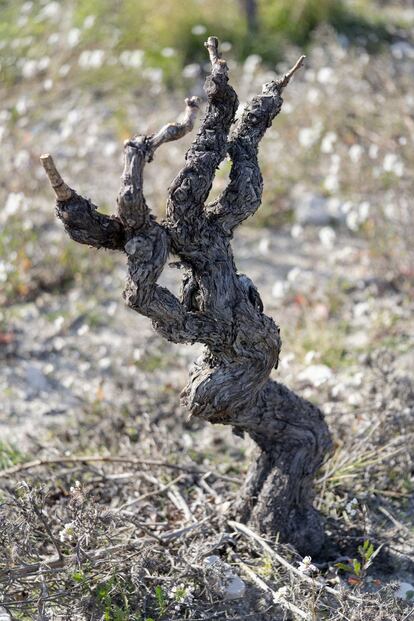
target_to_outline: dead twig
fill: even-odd
[[[90,463],[94,462],[113,463],[123,463],[136,466],[147,466],[162,467],[189,473],[204,475],[209,474],[219,479],[234,483],[240,484],[241,480],[237,478],[219,474],[210,470],[205,470],[192,466],[184,466],[156,460],[141,460],[130,458],[107,456],[94,455],[90,456],[77,456],[65,457],[63,456],[45,459],[34,460],[4,469],[0,473],[0,478],[8,477],[15,474],[35,468],[56,464],[71,463]]]
[[[77,560],[76,554],[71,554],[66,556],[47,558],[39,562],[28,565],[23,565],[20,567],[13,567],[0,572],[0,581],[5,579],[9,580],[13,578],[16,579],[35,574],[41,571],[45,568],[60,571],[64,570],[70,564]],[[88,559],[93,562],[106,557],[113,553],[133,547],[139,547],[129,541],[128,543],[111,546],[90,551],[88,554]],[[143,543],[148,543],[148,540],[142,539],[138,541],[140,550]]]
[[[263,538],[245,525],[235,521],[229,520],[228,522],[229,526],[235,529],[248,538],[257,542],[270,556],[272,558],[276,560],[292,574],[308,584],[314,588],[323,590],[338,598],[345,596],[351,600],[359,603],[363,603],[363,598],[358,598],[345,591],[339,591],[325,584],[321,581],[310,577],[303,573],[271,548]]]
[[[46,518],[41,509],[37,505],[33,500],[32,502],[32,507],[36,515],[42,523],[51,542],[56,550],[59,559],[62,560],[63,558],[63,554],[60,547],[59,543],[53,534],[49,524]]]
[[[400,521],[398,520],[387,510],[384,507],[380,506],[379,509],[380,512],[389,519],[398,530],[398,531],[402,531],[411,536],[411,532],[409,528],[404,524]]]
[[[312,621],[312,615],[309,613],[302,610],[295,605],[287,601],[284,596],[286,595],[286,588],[282,587],[276,591],[275,591],[268,585],[246,564],[236,554],[232,554],[232,556],[242,569],[252,580],[259,588],[266,592],[270,593],[275,604],[278,604],[303,619],[308,621]]]
[[[159,489],[149,492],[143,494],[137,498],[126,503],[122,505],[115,510],[116,513],[130,508],[145,499],[159,495],[171,488],[172,486],[183,478],[183,475],[179,475],[167,484],[165,485],[160,485]]]
[[[200,521],[179,529],[165,533],[161,535],[161,539],[166,542],[174,540],[179,538],[188,532],[192,531],[198,528],[207,522],[211,521],[212,516],[208,516]]]
[[[174,504],[177,509],[183,513],[187,521],[195,522],[196,520],[189,507],[186,501],[178,489],[174,484],[171,489],[167,492],[169,500]]]

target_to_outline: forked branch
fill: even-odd
[[[185,98],[186,107],[184,119],[182,122],[170,123],[164,126],[155,134],[149,139],[152,154],[161,144],[168,142],[177,140],[183,137],[192,130],[199,110],[200,100],[198,97]]]
[[[136,136],[124,143],[124,169],[121,179],[121,187],[118,196],[118,216],[125,226],[129,235],[134,231],[140,230],[144,225],[149,224],[149,215],[150,211],[146,203],[143,190],[143,173],[146,163],[152,161],[156,149],[166,142],[178,140],[192,130],[199,108],[199,100],[196,96],[185,100],[186,105],[184,122],[170,123],[164,126],[155,134],[151,136]]]
[[[215,202],[207,206],[207,211],[210,217],[218,221],[223,227],[224,231],[229,233],[244,220],[254,213],[261,204],[263,185],[262,177],[257,157],[258,153],[258,146],[266,131],[280,111],[283,103],[282,92],[296,71],[303,66],[305,56],[301,56],[292,68],[281,78],[265,84],[260,95],[254,97],[245,107],[230,136],[227,150],[232,162],[229,185]]]
[[[173,243],[177,252],[185,247],[186,243],[197,227],[202,226],[204,217],[204,204],[208,197],[217,168],[225,156],[227,149],[227,138],[238,104],[237,96],[234,90],[228,83],[228,70],[227,63],[219,57],[218,46],[218,39],[214,37],[209,37],[205,45],[209,53],[212,69],[205,83],[205,89],[208,101],[206,111],[199,130],[185,157],[186,163],[174,180],[169,190],[167,205],[167,217]]]
[[[114,250],[124,250],[125,232],[122,224],[115,216],[107,216],[98,212],[96,206],[89,200],[79,195],[64,182],[54,163],[52,156],[47,153],[39,157],[57,198],[56,209],[57,215],[62,221],[68,234],[74,241],[98,248],[104,248]]]

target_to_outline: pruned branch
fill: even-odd
[[[241,116],[237,121],[228,143],[228,153],[232,161],[232,166],[229,185],[215,202],[207,206],[206,210],[210,217],[219,221],[226,232],[230,232],[244,220],[255,212],[261,204],[263,185],[262,177],[257,158],[258,146],[266,131],[270,127],[275,116],[280,112],[283,101],[281,94],[293,75],[303,64],[305,56],[301,56],[295,64],[282,78],[263,85],[262,94],[254,97],[246,106]]]
[[[212,67],[211,75],[207,77],[205,86],[208,102],[207,108],[199,131],[186,155],[186,164],[174,180],[169,190],[169,195],[167,205],[167,216],[174,244],[178,247],[183,243],[185,237],[191,235],[190,229],[198,226],[203,218],[203,207],[210,191],[217,167],[225,156],[227,148],[227,136],[234,117],[238,102],[236,93],[228,83],[228,70],[227,63],[219,57],[218,46],[218,39],[214,37],[209,37],[205,45],[208,50]]]
[[[52,156],[49,154],[44,154],[40,156],[40,160],[49,179],[51,185],[56,195],[58,201],[66,201],[70,199],[73,195],[73,191],[63,180],[54,163]]]
[[[152,161],[156,149],[166,142],[178,140],[192,130],[199,108],[199,100],[196,96],[185,100],[186,105],[184,122],[170,123],[164,126],[155,134],[151,136],[136,136],[124,143],[124,168],[121,180],[121,187],[118,196],[118,214],[125,227],[132,231],[137,231],[149,223],[149,215],[150,211],[146,202],[143,190],[143,173],[146,163]]]
[[[157,148],[164,143],[180,139],[192,130],[199,110],[200,100],[198,97],[185,98],[186,107],[184,119],[182,122],[170,123],[164,126],[155,134],[149,138],[151,152],[151,157]]]
[[[149,223],[149,209],[146,203],[143,191],[143,171],[149,152],[149,145],[145,136],[141,136],[132,140],[126,141],[124,145],[124,169],[121,178],[121,185],[117,200],[118,208],[118,216],[128,232],[128,238],[135,231],[141,229],[144,225]]]
[[[227,64],[225,60],[221,58],[219,51],[219,42],[217,37],[210,36],[204,44],[208,51],[210,60],[212,67],[212,71],[214,75],[215,71],[227,74],[228,70]]]
[[[41,155],[40,159],[57,198],[56,213],[63,223],[66,231],[74,241],[98,248],[104,248],[114,250],[123,250],[125,241],[125,232],[121,222],[116,218],[99,213],[96,206],[89,200],[79,195],[64,182],[54,163],[51,154]]]
[[[282,88],[286,87],[292,77],[303,65],[306,58],[306,56],[302,55],[296,62],[294,66],[283,76],[283,78],[278,81],[281,88]]]

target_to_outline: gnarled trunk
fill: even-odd
[[[214,423],[230,424],[237,434],[247,433],[258,444],[258,457],[249,472],[239,500],[234,509],[241,520],[251,523],[262,532],[292,543],[303,553],[315,554],[324,542],[321,518],[312,505],[312,480],[332,444],[322,413],[318,409],[269,378],[272,369],[277,366],[281,343],[279,330],[272,319],[263,313],[263,304],[251,279],[237,272],[230,243],[234,229],[261,206],[262,179],[257,159],[258,144],[282,106],[281,93],[302,62],[303,56],[282,79],[265,84],[261,94],[253,98],[236,121],[237,95],[228,82],[227,65],[219,56],[217,39],[210,37],[206,43],[213,68],[205,86],[208,102],[206,112],[197,135],[187,153],[185,164],[169,188],[165,222],[158,223],[150,212],[143,195],[143,170],[161,144],[179,138],[192,129],[199,102],[194,98],[187,100],[185,122],[166,125],[156,135],[135,137],[125,144],[125,162],[116,216],[110,217],[98,213],[91,203],[77,194],[63,182],[50,156],[41,156],[44,166],[57,196],[57,214],[71,237],[78,242],[125,252],[128,258],[128,279],[124,294],[127,305],[150,318],[156,331],[172,342],[202,342],[205,346],[204,355],[193,365],[189,381],[182,394],[182,401],[192,414]],[[170,253],[179,256],[183,277],[180,299],[156,283]],[[217,167],[227,154],[232,162],[229,185],[214,203],[206,204]]]

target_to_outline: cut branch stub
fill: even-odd
[[[98,212],[96,206],[89,200],[79,195],[64,182],[54,163],[53,159],[48,153],[39,157],[57,198],[56,209],[57,215],[63,223],[68,234],[74,241],[98,248],[105,248],[115,250],[123,250],[125,241],[125,231],[120,221],[115,217],[110,217]]]
[[[149,213],[149,209],[146,203],[143,192],[143,171],[149,152],[149,143],[145,137],[139,137],[138,139],[126,141],[124,145],[124,170],[122,176],[121,188],[118,197],[118,215],[127,231],[139,230],[148,221]]]
[[[200,99],[197,97],[185,98],[186,107],[184,121],[182,122],[171,123],[166,125],[154,135],[150,138],[150,142],[152,154],[161,144],[168,142],[177,140],[183,137],[193,129],[200,105]]]
[[[128,257],[128,281],[123,296],[131,308],[150,318],[156,331],[171,342],[205,343],[205,351],[192,368],[189,381],[182,394],[182,401],[193,416],[230,425],[238,436],[247,433],[256,442],[258,454],[233,511],[260,531],[292,543],[303,553],[315,555],[323,543],[323,522],[312,505],[314,476],[331,447],[330,434],[320,410],[271,379],[270,372],[277,366],[281,344],[279,330],[272,319],[264,314],[263,304],[254,283],[245,275],[238,273],[230,244],[232,230],[260,206],[263,182],[257,158],[258,144],[282,106],[282,92],[303,62],[304,56],[280,79],[267,83],[260,94],[252,98],[238,120],[234,123],[238,100],[234,89],[228,84],[228,64],[220,57],[217,38],[211,36],[206,43],[212,67],[205,84],[207,107],[197,135],[187,152],[184,166],[169,187],[165,222],[158,223],[147,207],[143,190],[143,170],[160,145],[179,138],[192,129],[199,103],[193,98],[187,100],[184,122],[165,125],[156,134],[135,137],[125,143],[124,168],[118,200],[118,217],[111,218],[98,213],[91,203],[78,195],[65,184],[50,160],[46,160],[46,171],[58,197],[57,212],[70,236],[81,243],[125,250]],[[170,253],[177,255],[183,271],[182,293],[180,299],[157,282]],[[217,168],[227,153],[232,161],[229,185],[214,204],[205,205]]]
[[[69,200],[72,196],[73,192],[69,187],[63,180],[56,168],[52,157],[48,154],[44,154],[40,156],[40,160],[43,166],[58,200],[63,201]]]

